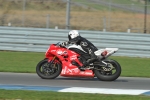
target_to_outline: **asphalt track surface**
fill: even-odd
[[[0,75],[0,85],[17,85],[34,86],[41,86],[58,87],[80,87],[97,88],[103,88],[120,89],[131,89],[146,90],[150,90],[150,78],[144,78],[126,77],[119,77],[117,80],[109,82],[101,81],[100,81],[96,78],[92,79],[82,78],[74,78],[60,77],[60,76],[55,79],[41,79],[37,74],[21,73],[5,73],[1,72]]]

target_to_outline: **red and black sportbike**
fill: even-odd
[[[120,76],[121,72],[121,68],[120,64],[116,61],[111,59],[108,59],[108,57],[115,53],[117,50],[118,52],[118,48],[109,48],[101,49],[93,53],[98,56],[100,60],[98,60],[88,65],[81,70],[75,65],[79,64],[80,66],[84,65],[82,64],[89,59],[90,59],[90,55],[83,50],[79,45],[73,45],[66,47],[61,47],[60,42],[56,44],[51,44],[45,54],[45,58],[37,64],[36,68],[36,72],[38,75],[40,77],[44,79],[53,79],[59,76],[70,77],[83,77],[92,78],[97,77],[99,80],[104,81],[113,81],[117,79]]]

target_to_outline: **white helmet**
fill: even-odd
[[[69,40],[72,39],[76,38],[77,37],[81,35],[79,33],[78,30],[71,30],[68,35]]]

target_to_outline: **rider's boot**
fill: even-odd
[[[96,61],[97,59],[98,61],[98,57],[92,52],[90,54],[91,58],[86,61],[86,64],[83,65],[86,66]]]
[[[96,58],[90,58],[92,59],[88,59],[86,62],[87,66],[88,65],[91,63],[92,63],[98,59]]]
[[[73,63],[71,64],[77,66],[80,70],[81,71],[85,71],[86,66],[88,66],[95,61],[99,59],[96,57],[97,58],[92,58],[87,60],[87,61],[83,63],[83,66],[81,66],[75,61],[70,62]]]
[[[71,65],[74,65],[78,67],[80,71],[85,71],[83,68],[83,66],[81,66],[75,61],[70,62],[73,64]]]
[[[85,62],[82,64],[84,65],[79,67],[80,70],[84,70],[86,67],[87,66],[88,66],[92,63],[98,59],[96,58],[93,58],[89,59]]]

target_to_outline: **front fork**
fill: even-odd
[[[56,57],[55,55],[54,57],[51,58],[53,59],[48,59],[48,63],[52,63],[51,64],[55,61]]]
[[[50,59],[48,59],[47,67],[48,65],[48,67],[52,67],[51,65],[54,64],[53,66],[54,68],[55,66],[54,62],[56,58],[56,56],[55,56]],[[47,59],[46,57],[45,59]]]
[[[47,65],[42,67],[44,72],[49,73],[54,72],[54,71],[56,68],[56,64],[54,64],[54,62],[56,58],[56,56],[55,56],[51,59],[46,58],[44,59],[48,59],[48,63],[46,64]]]

